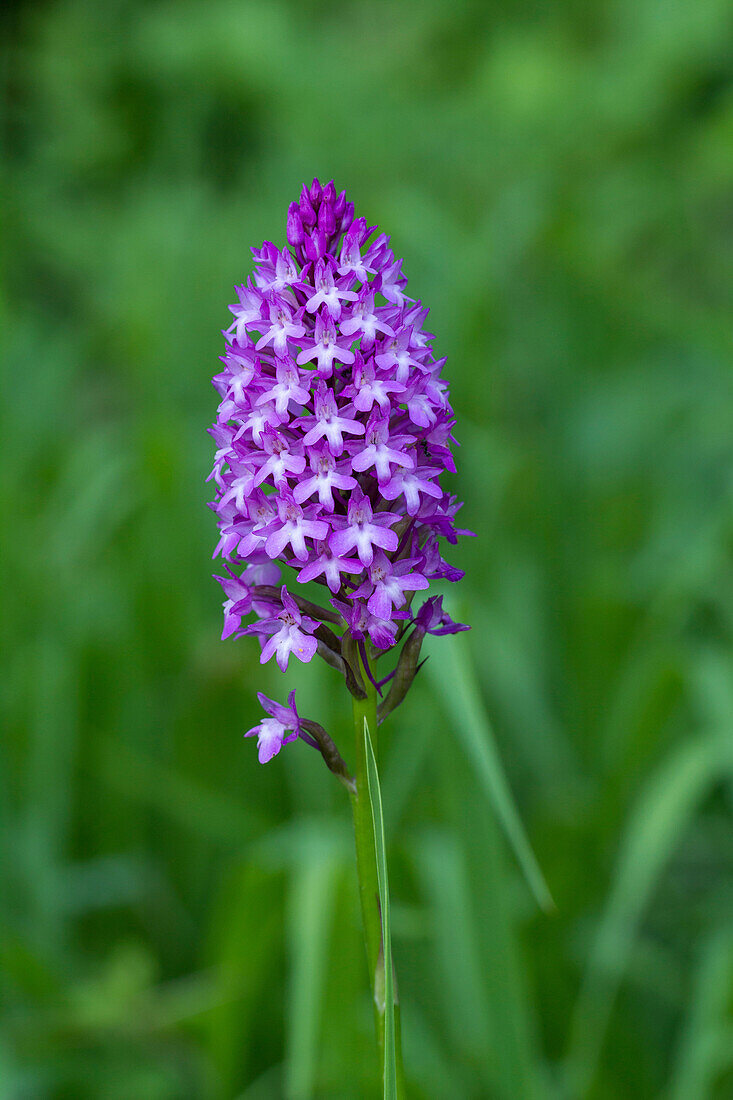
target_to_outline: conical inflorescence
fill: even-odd
[[[397,667],[396,683],[413,677],[423,633],[447,633],[463,627],[451,621],[434,595],[413,612],[414,596],[438,580],[456,581],[463,575],[443,559],[442,544],[457,542],[455,519],[460,504],[440,485],[443,472],[456,470],[451,448],[454,419],[440,360],[432,352],[433,336],[423,330],[428,310],[407,295],[401,260],[394,258],[389,237],[368,226],[331,182],[322,187],[316,180],[287,211],[287,247],[281,250],[268,241],[253,251],[255,272],[237,291],[220,372],[213,381],[221,400],[212,432],[217,448],[212,475],[220,537],[215,553],[226,561],[226,575],[218,578],[226,595],[224,636],[258,635],[263,663],[273,657],[284,672],[291,656],[307,662],[318,652],[343,673],[353,693],[360,692],[360,674],[352,655],[358,648],[362,665],[372,679],[370,659],[406,638],[416,656],[411,668]],[[271,704],[264,735],[259,726],[260,758],[269,759],[287,739],[288,728],[303,736],[295,708]],[[323,597],[306,596],[308,581],[321,586]]]

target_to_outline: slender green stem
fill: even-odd
[[[370,985],[373,995],[377,1038],[382,1065],[384,1060],[385,1014],[384,993],[384,968],[382,950],[382,938],[373,816],[369,796],[364,738],[364,720],[366,720],[376,755],[377,751],[377,698],[375,690],[362,671],[362,678],[367,691],[366,699],[353,699],[353,708],[356,762],[356,789],[351,796],[355,832],[357,872]],[[404,1100],[405,1092],[400,1038],[401,1034],[399,1007],[395,984],[395,1018],[398,1100]]]

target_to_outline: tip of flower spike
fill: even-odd
[[[315,206],[320,201],[322,193],[322,188],[317,178],[314,178],[311,186],[309,190],[309,196],[311,203]]]

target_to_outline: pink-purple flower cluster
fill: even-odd
[[[463,574],[443,560],[441,541],[456,542],[455,516],[460,505],[439,483],[443,471],[456,469],[451,451],[453,418],[447,387],[424,325],[428,310],[406,295],[406,280],[384,234],[377,234],[333,186],[314,182],[288,210],[286,249],[267,242],[253,252],[256,270],[238,290],[220,373],[212,380],[221,398],[212,432],[217,448],[213,471],[220,538],[215,553],[227,560],[227,575],[218,578],[226,593],[224,636],[254,634],[260,638],[262,662],[274,657],[284,672],[291,655],[308,662],[318,652],[343,672],[351,691],[364,694],[354,649],[373,683],[370,659],[396,645],[408,631],[443,633],[459,629],[431,599],[413,614],[412,597],[436,579],[458,580]],[[294,708],[270,704],[270,717],[256,729],[268,760],[275,745],[303,733]],[[301,587],[311,581],[325,588],[328,607],[311,601]],[[283,580],[282,566],[292,569],[290,589]]]

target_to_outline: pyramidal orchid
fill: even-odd
[[[244,736],[257,736],[260,762],[268,762],[290,743],[300,739],[318,751],[351,793],[357,841],[357,861],[369,967],[375,995],[380,987],[381,929],[376,894],[375,852],[362,732],[365,721],[373,739],[378,725],[403,701],[418,671],[423,637],[468,629],[450,619],[439,596],[427,594],[432,582],[460,580],[462,573],[443,558],[443,545],[466,533],[454,525],[460,505],[441,483],[444,472],[456,470],[452,452],[454,418],[440,360],[433,355],[431,334],[424,330],[428,309],[409,296],[401,262],[390,249],[390,239],[357,217],[344,192],[314,180],[288,208],[285,249],[268,242],[253,250],[254,271],[236,291],[219,372],[212,380],[221,401],[211,433],[217,446],[212,473],[219,538],[214,554],[224,558],[224,638],[254,635],[261,645],[261,663],[274,659],[284,673],[292,657],[307,664],[318,654],[342,676],[352,695],[356,736],[354,776],[323,726],[299,715],[291,691],[287,706],[258,695],[267,716]]]

